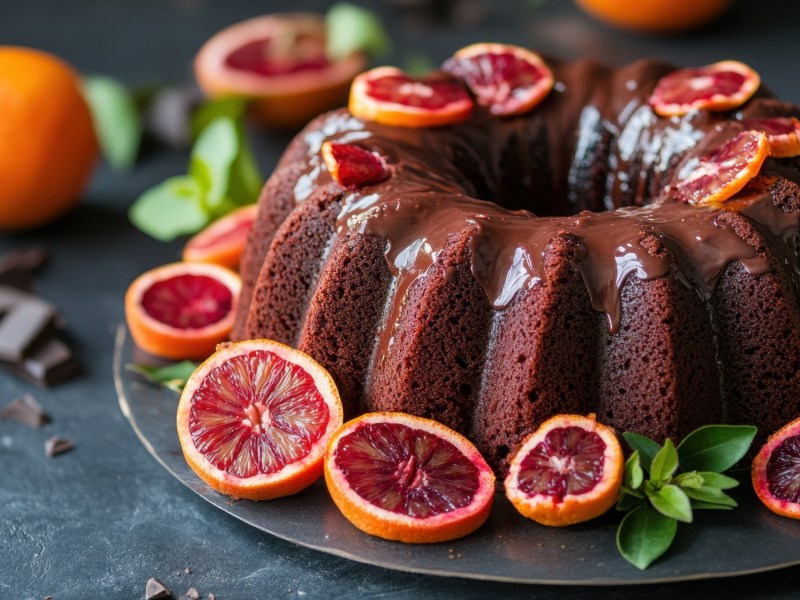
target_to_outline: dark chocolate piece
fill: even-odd
[[[67,345],[58,338],[52,338],[42,345],[36,348],[32,354],[19,363],[11,365],[11,370],[18,375],[41,387],[46,388],[65,380],[79,372],[80,366]]]
[[[34,247],[22,250],[12,250],[0,255],[0,283],[21,289],[30,290],[33,282],[33,274],[46,262],[48,255],[46,250],[42,247]]]
[[[8,309],[0,321],[0,360],[12,362],[20,362],[35,346],[54,334],[53,312],[47,304],[39,301],[23,301]]]
[[[73,449],[75,445],[69,440],[53,436],[45,442],[45,452],[48,457],[53,457],[59,454],[64,453]]]
[[[11,401],[0,413],[0,420],[12,420],[20,422],[32,428],[37,428],[49,422],[49,418],[37,401],[31,394],[28,393]]]
[[[172,598],[172,593],[161,581],[155,578],[150,578],[146,584],[146,600],[154,600],[166,598]]]
[[[191,600],[197,600],[201,597],[200,596],[199,592],[193,587],[191,587],[186,593],[187,598]]]

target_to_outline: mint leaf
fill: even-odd
[[[669,480],[678,468],[678,454],[673,444],[670,439],[666,439],[664,444],[657,454],[653,458],[650,470],[650,478],[654,483],[659,482],[665,482]]]
[[[737,502],[724,492],[717,488],[706,486],[702,486],[698,489],[684,489],[686,495],[695,500],[701,501],[705,503],[734,507],[738,506]]]
[[[684,438],[677,448],[681,469],[685,471],[702,471],[723,472],[738,462],[747,452],[758,430],[754,426],[734,425],[707,425],[694,431]]]
[[[210,100],[199,106],[192,116],[191,121],[191,129],[193,138],[197,139],[202,132],[216,119],[226,117],[238,122],[243,116],[248,103],[249,99],[242,97],[228,96]]]
[[[228,117],[220,117],[208,125],[199,136],[192,151],[189,169],[189,175],[197,181],[205,193],[205,201],[207,209],[215,216],[220,207],[226,199],[232,166],[237,157],[240,147],[240,136],[235,122]]]
[[[170,364],[162,367],[155,367],[146,365],[134,364],[127,364],[126,369],[141,375],[151,382],[161,385],[177,392],[180,392],[188,379],[194,372],[197,368],[198,364],[187,360],[177,363]]]
[[[255,203],[259,197],[264,181],[257,166],[241,127],[239,127],[239,152],[231,167],[229,182],[228,197],[238,206]]]
[[[194,178],[186,176],[177,176],[169,179],[145,192],[138,198],[129,211],[129,218],[139,229],[161,241],[169,241],[181,235],[195,232],[203,228],[210,221],[203,204],[203,191]]]
[[[704,484],[705,480],[700,474],[695,471],[692,471],[687,473],[682,473],[674,478],[674,483],[685,489],[687,488],[698,489]]]
[[[739,481],[731,477],[717,473],[709,472],[701,472],[697,474],[702,476],[704,485],[722,490],[735,488],[739,485]]]
[[[672,484],[668,484],[660,489],[646,489],[646,494],[652,505],[656,510],[665,516],[676,520],[688,523],[692,523],[692,513],[690,501],[686,492],[676,485]]]
[[[693,510],[732,510],[733,506],[727,506],[719,504],[716,504],[699,501],[692,499],[691,504]]]
[[[133,97],[123,85],[111,78],[103,76],[91,76],[83,80],[84,95],[90,107],[94,127],[103,155],[114,170],[125,170],[132,167],[138,154],[142,129],[140,116]]]
[[[344,58],[356,52],[362,51],[372,55],[383,55],[389,51],[391,44],[380,20],[374,13],[366,9],[347,3],[339,3],[332,6],[326,14],[326,24],[327,34],[326,53],[329,58],[333,60]]]
[[[645,471],[650,471],[652,460],[661,449],[661,445],[649,438],[640,434],[629,432],[624,432],[623,437],[630,447],[634,450],[639,452],[641,465]]]
[[[643,482],[643,471],[641,467],[638,451],[634,451],[632,455],[628,459],[625,464],[624,473],[624,478],[625,486],[634,490],[640,488]]]
[[[629,513],[624,517],[617,531],[616,541],[619,552],[626,560],[643,571],[655,560],[664,554],[671,544],[677,531],[677,522],[673,519],[664,516],[647,506],[640,506]]]

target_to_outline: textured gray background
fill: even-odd
[[[162,578],[178,595],[193,586],[220,599],[309,597],[414,598],[587,598],[670,597],[703,598],[715,595],[786,598],[800,595],[800,568],[722,581],[601,590],[515,585],[411,575],[362,565],[295,546],[256,531],[215,509],[167,474],[140,445],[118,408],[111,375],[113,333],[123,318],[122,296],[129,282],[143,270],[178,258],[179,244],[160,244],[135,231],[128,223],[124,211],[144,188],[185,169],[186,154],[164,151],[146,154],[133,172],[117,175],[100,168],[80,208],[62,222],[30,235],[0,236],[0,250],[43,242],[53,251],[52,260],[39,279],[39,292],[62,307],[86,371],[82,377],[44,393],[0,372],[0,404],[32,389],[54,421],[42,430],[31,430],[14,423],[0,422],[0,599],[143,598],[145,581],[153,575]],[[798,3],[773,0],[739,3],[721,22],[701,34],[659,39],[621,33],[590,21],[565,0],[551,0],[537,9],[535,2],[495,2],[489,15],[477,25],[417,27],[375,2],[387,15],[396,44],[389,62],[402,64],[410,53],[422,51],[436,63],[467,42],[486,40],[516,42],[564,57],[596,56],[616,65],[650,55],[692,65],[736,57],[753,65],[772,89],[785,98],[800,103],[800,81],[796,75]],[[194,0],[115,2],[104,0],[60,0],[17,2],[1,1],[0,42],[41,47],[63,56],[85,73],[107,73],[135,85],[189,80],[191,56],[206,38],[226,24],[261,13],[284,9],[324,9],[327,3],[298,0],[292,3]],[[263,172],[269,173],[288,137],[275,135],[258,143]],[[55,433],[74,440],[76,450],[53,459],[44,458],[44,440]],[[780,559],[780,548],[764,548]]]

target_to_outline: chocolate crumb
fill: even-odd
[[[215,594],[211,593],[209,593],[208,596],[208,600],[216,600],[216,598]]]
[[[150,578],[146,584],[145,600],[155,600],[167,598],[172,598],[172,593],[161,581],[155,578]]]
[[[48,595],[43,598],[43,600],[52,600],[52,595]]]
[[[201,597],[197,590],[193,587],[191,587],[186,593],[187,598],[191,600],[197,600]]]
[[[69,440],[60,438],[53,436],[45,442],[45,452],[48,457],[53,457],[57,455],[68,451],[74,448],[74,444]]]
[[[188,567],[187,566],[184,570],[184,574],[186,574],[187,575],[192,573],[192,569]]]
[[[49,422],[49,418],[32,394],[27,393],[9,402],[0,413],[0,420],[13,420],[24,424],[32,428],[38,428]]]

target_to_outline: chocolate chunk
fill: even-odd
[[[74,448],[74,444],[69,440],[60,438],[53,436],[45,442],[45,452],[48,457],[53,457],[57,455],[68,451]]]
[[[53,320],[54,314],[46,304],[41,302],[22,302],[8,309],[0,321],[0,360],[12,362],[19,362],[38,344],[40,344],[55,333]]]
[[[13,400],[0,412],[0,420],[15,420],[33,428],[40,427],[50,421],[49,418],[37,401],[31,394],[26,394]]]
[[[22,289],[26,290],[30,290],[33,282],[33,274],[46,262],[48,255],[47,251],[42,247],[34,247],[22,250],[15,250],[9,251],[0,256],[0,283]]]
[[[44,388],[51,386],[67,379],[80,371],[80,366],[69,348],[63,341],[54,337],[49,340],[39,347],[29,356],[19,363],[10,365],[11,370],[18,375]]]
[[[201,597],[200,596],[199,592],[193,587],[191,587],[186,593],[187,598],[190,600],[197,600]]]
[[[150,578],[146,584],[146,600],[154,600],[166,598],[172,598],[171,591],[159,580],[155,578]]]

